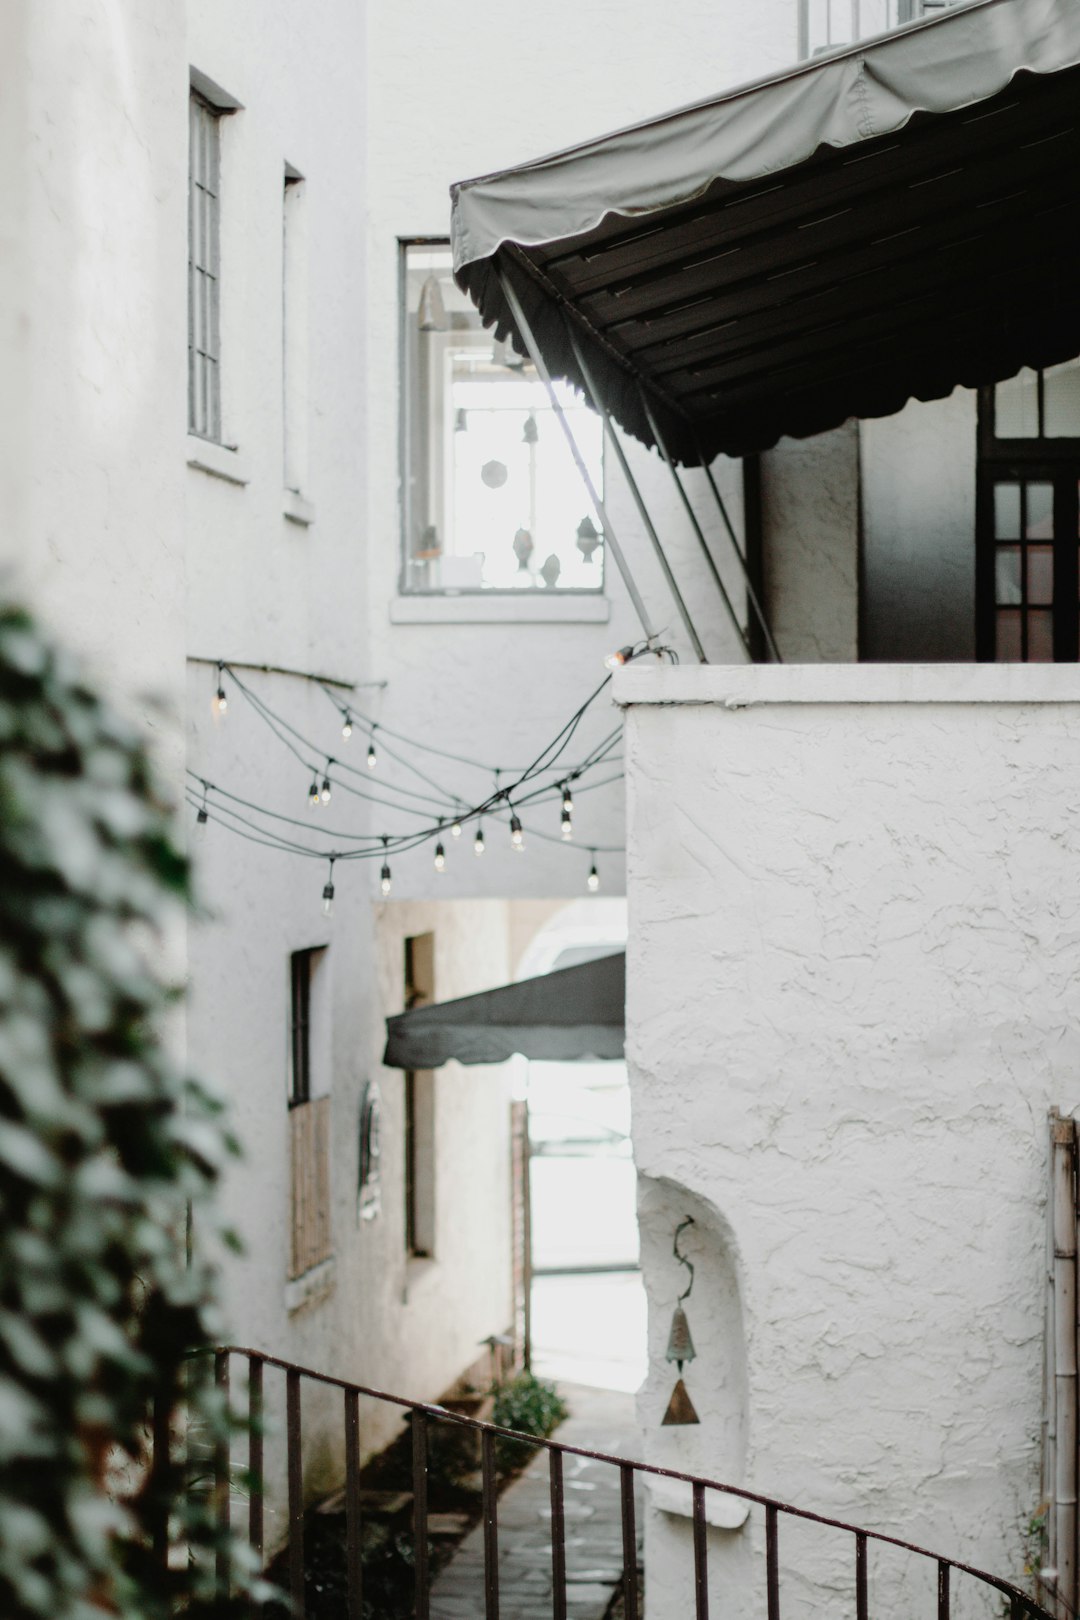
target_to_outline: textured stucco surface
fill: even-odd
[[[762,457],[762,540],[766,612],[783,659],[792,663],[851,662],[858,657],[859,426],[850,421],[839,428],[808,440],[786,439]]]
[[[746,1352],[746,1481],[757,1489],[927,1544],[1010,1577],[1022,1572],[1021,1526],[1038,1504],[1046,1112],[1079,1104],[1076,965],[1080,918],[1073,786],[1080,763],[1080,682],[1074,669],[866,668],[621,674],[617,692],[627,703],[630,913],[628,1047],[643,1214],[656,1211],[658,1185],[674,1220],[682,1188],[711,1209],[739,1285]],[[826,1538],[784,1532],[797,1613],[851,1609],[850,1551]],[[688,1613],[688,1527],[668,1514],[649,1515],[650,1620]],[[718,1307],[706,1292],[688,1303],[699,1354],[687,1381],[709,1410],[710,1346],[732,1342],[732,1299]],[[654,1356],[666,1336],[677,1271],[661,1233],[643,1247]],[[709,1533],[717,1591],[761,1538],[754,1514],[746,1531]],[[881,1570],[873,1612],[904,1614],[920,1590],[915,1572]],[[647,1447],[670,1446],[672,1431],[657,1431],[667,1385],[654,1372],[638,1403]]]

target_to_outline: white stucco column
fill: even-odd
[[[623,670],[615,682],[627,719],[629,933],[627,1030],[653,1367],[638,1404],[648,1454],[900,1536],[1014,1579],[1023,1578],[1023,1528],[1038,1506],[1047,1110],[1080,1106],[1080,824],[1080,672],[1075,668],[950,665]],[[846,1538],[804,1530],[781,1533],[782,1586],[799,1613],[854,1612],[853,1552]],[[698,1355],[685,1374],[701,1428],[658,1427],[676,1372],[662,1361],[681,1272],[671,1256],[672,1227],[689,1212],[702,1284],[686,1303]],[[689,1523],[655,1506],[647,1516],[648,1620],[692,1613]],[[764,1611],[760,1513],[743,1528],[710,1530],[710,1564],[724,1614]],[[932,1613],[932,1596],[910,1563],[871,1553],[872,1613]]]

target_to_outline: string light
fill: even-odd
[[[629,645],[621,648],[609,654],[604,660],[605,667],[612,670],[624,665],[633,658],[635,649]]]
[[[567,842],[571,841],[573,837],[572,817],[570,811],[566,810],[565,803],[561,813],[561,837],[562,841]]]
[[[566,816],[571,816],[573,812],[573,801],[571,789],[569,781],[561,783],[562,791],[562,810]]]
[[[332,758],[328,758],[326,768],[322,782],[320,794],[320,799],[323,804],[329,804],[332,796],[332,785],[329,776],[329,770],[335,762]]]
[[[227,697],[223,684],[223,678],[224,666],[223,661],[218,661],[217,687],[212,706],[215,717],[224,717],[227,711],[228,703]]]
[[[436,872],[441,873],[445,871],[446,865],[446,859],[444,847],[441,840],[436,843],[434,855],[434,868]]]
[[[478,822],[474,843],[474,854],[477,858],[483,855],[485,848],[482,825]]]
[[[313,776],[312,782],[308,792],[308,802],[311,807],[318,807],[321,801],[319,784],[317,776]]]
[[[524,840],[522,823],[515,810],[511,815],[510,822],[510,839],[512,848],[516,851],[520,852],[524,850]]]
[[[352,736],[353,728],[351,714],[347,709],[342,709],[343,723],[341,733],[344,740],[348,740]]]
[[[374,741],[374,727],[373,725],[366,758],[367,768],[370,770],[375,770],[377,763],[377,756]]]
[[[452,838],[459,839],[462,835],[462,825],[460,817],[455,817],[450,829]]]
[[[333,880],[334,863],[337,858],[336,854],[330,854],[329,859],[329,868],[327,880],[322,892],[323,912],[327,918],[332,917],[335,891]]]
[[[595,892],[599,890],[600,886],[600,879],[594,856],[587,879],[587,889],[591,892]]]
[[[382,894],[385,898],[390,894],[392,885],[391,872],[387,855],[388,837],[382,836],[383,860],[380,875],[380,886]]]
[[[204,781],[202,803],[198,808],[196,818],[196,834],[203,837],[207,830],[209,822],[209,816],[207,800],[208,794],[207,785]]]

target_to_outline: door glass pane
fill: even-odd
[[[998,605],[1020,604],[1022,600],[1021,581],[1020,546],[998,546],[996,553],[995,578],[995,598]]]
[[[995,433],[998,438],[1035,438],[1039,434],[1037,372],[1026,367],[1016,377],[995,386]]]
[[[1045,415],[1044,432],[1047,437],[1080,437],[1080,360],[1075,359],[1044,370],[1044,409]]]
[[[1048,545],[1027,546],[1027,599],[1029,603],[1048,606],[1053,604],[1053,548]]]
[[[1053,614],[1047,610],[1034,610],[1028,612],[1027,619],[1028,645],[1028,662],[1053,662]]]
[[[996,616],[996,642],[995,655],[996,661],[1021,661],[1022,655],[1021,630],[1021,610],[1014,608],[998,609]]]
[[[1026,537],[1030,539],[1053,539],[1053,485],[1049,483],[1031,482],[1026,485]]]
[[[998,483],[994,487],[995,534],[998,539],[1016,539],[1020,537],[1020,485],[1015,483]]]

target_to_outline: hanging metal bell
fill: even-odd
[[[664,1415],[661,1421],[661,1426],[673,1426],[699,1424],[700,1420],[681,1377],[676,1384]]]
[[[666,1355],[666,1360],[677,1362],[680,1373],[684,1363],[695,1359],[696,1353],[693,1343],[688,1320],[680,1301],[676,1305],[672,1321]]]

